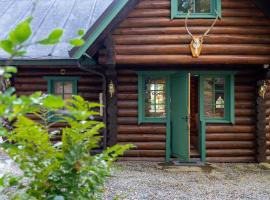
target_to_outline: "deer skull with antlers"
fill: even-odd
[[[186,16],[185,21],[185,27],[188,33],[192,39],[191,44],[190,42],[190,47],[192,54],[193,57],[198,58],[200,56],[204,39],[213,28],[217,21],[219,17],[218,13],[216,11],[217,16],[211,26],[203,35],[199,36],[193,36],[193,35],[189,30],[187,24],[188,17],[190,14],[190,10]]]

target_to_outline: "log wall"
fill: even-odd
[[[47,81],[42,77],[47,76],[61,76],[61,68],[56,66],[54,68],[50,67],[44,67],[34,66],[30,67],[18,68],[18,72],[14,79],[13,83],[16,89],[17,95],[29,95],[36,91],[40,91],[47,94]],[[76,67],[72,68],[66,69],[66,74],[63,76],[76,76],[80,77],[78,84],[78,95],[82,96],[86,100],[94,102],[99,102],[99,95],[102,91],[102,80],[99,76],[88,73],[80,70]],[[55,128],[60,128],[64,125],[58,122],[55,126]]]
[[[212,162],[252,162],[256,161],[256,85],[254,74],[250,73],[242,73],[235,76],[235,107],[236,121],[235,125],[221,124],[208,124],[206,130],[207,161]],[[120,143],[134,143],[138,148],[128,151],[126,154],[126,159],[137,159],[164,160],[165,154],[166,130],[165,124],[154,124],[144,123],[138,126],[138,99],[137,76],[135,71],[129,70],[118,70],[118,103],[117,101],[118,110],[117,120],[118,124],[118,134],[117,138]]]
[[[199,58],[193,59],[188,45],[191,40],[184,26],[184,19],[170,19],[170,0],[141,0],[137,6],[121,24],[115,30],[113,34],[113,41],[115,49],[115,58],[116,64],[132,64],[136,65],[143,64],[153,64],[151,65],[165,64],[258,64],[270,63],[270,21],[254,4],[251,0],[222,0],[222,19],[218,21],[208,37],[205,38],[202,54]],[[190,19],[188,22],[191,33],[201,35],[209,28],[214,19]],[[102,52],[100,58],[101,63],[106,61]]]
[[[254,73],[247,73],[238,73],[235,77],[235,125],[223,124],[207,124],[206,129],[206,147],[207,161],[212,162],[256,162],[256,93],[256,81]]]

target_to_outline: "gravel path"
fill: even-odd
[[[212,164],[213,169],[205,172],[190,172],[168,171],[157,167],[157,163],[151,162],[137,162],[117,162],[112,176],[107,182],[104,200],[167,200],[190,199],[199,200],[206,199],[213,200],[217,199],[224,200],[249,199],[270,200],[270,171],[264,170],[257,164]],[[20,173],[17,167],[4,155],[0,151],[0,174],[3,174],[7,172],[14,174],[19,174]],[[0,194],[0,200],[6,200],[6,198]]]
[[[210,172],[171,172],[165,171],[156,167],[156,163],[146,162],[122,162],[117,164],[117,169],[107,183],[106,188],[105,199],[111,200],[115,195],[118,199],[131,200],[167,200],[190,199],[212,199],[230,200],[241,199],[257,199],[266,200],[270,199],[270,171],[261,169],[258,164],[217,164],[213,165],[214,169]]]

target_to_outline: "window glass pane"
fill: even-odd
[[[55,95],[63,97],[63,99],[68,99],[72,98],[73,88],[73,82],[71,81],[55,81],[54,84],[54,93]]]
[[[73,91],[72,85],[73,85],[71,81],[65,81],[64,84],[64,93],[67,94],[72,94],[72,89]]]
[[[223,78],[205,78],[204,81],[204,114],[206,118],[224,118],[225,116],[225,79]]]
[[[193,13],[210,13],[211,11],[211,0],[178,0],[178,11],[181,13],[188,13],[188,9],[189,10]]]
[[[165,79],[146,79],[145,82],[145,117],[165,117],[166,115],[166,94],[165,90],[166,86],[166,82]]]
[[[58,95],[61,96],[62,96],[63,92],[63,85],[62,81],[55,81],[54,86],[54,94],[58,96]]]

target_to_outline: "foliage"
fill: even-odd
[[[2,127],[2,132],[7,138],[10,145],[2,144],[2,146],[8,154],[19,166],[23,173],[21,177],[14,177],[7,175],[0,179],[0,184],[4,192],[9,195],[10,199],[18,200],[29,199],[50,199],[54,200],[59,199],[72,200],[76,199],[80,200],[99,199],[103,190],[103,186],[105,179],[109,175],[112,162],[127,149],[131,148],[131,145],[117,145],[107,149],[100,154],[92,155],[91,151],[99,146],[100,140],[100,130],[104,126],[103,122],[88,120],[99,113],[93,110],[99,105],[95,103],[89,103],[79,96],[75,96],[70,100],[64,101],[59,97],[39,93],[35,93],[28,97],[23,96],[19,97],[9,94],[0,95],[0,104],[1,102],[0,116],[8,117],[10,121],[16,119],[13,130],[9,132]],[[61,142],[52,143],[59,137],[60,131],[52,127],[57,123],[66,123],[66,127],[61,130],[62,136]],[[15,191],[9,192],[8,187],[14,187]],[[27,116],[31,116],[38,120],[34,121]],[[52,121],[51,118],[57,118],[57,121]]]
[[[101,140],[100,133],[105,124],[90,119],[99,114],[94,110],[101,105],[94,103],[90,103],[78,96],[74,96],[73,99],[65,101],[59,97],[50,95],[44,95],[38,92],[31,95],[18,97],[14,95],[15,89],[9,86],[9,80],[13,74],[17,72],[17,68],[11,65],[14,57],[21,56],[25,56],[27,47],[37,44],[42,45],[55,45],[61,42],[64,31],[61,29],[55,29],[45,38],[33,42],[31,38],[32,32],[31,23],[33,17],[29,17],[21,22],[11,31],[6,39],[0,40],[0,48],[10,55],[10,57],[4,66],[0,67],[0,109],[0,138],[4,137],[5,141],[1,144],[1,148],[17,163],[23,173],[22,175],[17,177],[7,174],[0,178],[0,192],[5,193],[12,200],[83,200],[100,199],[102,194],[104,181],[109,176],[112,163],[120,155],[126,150],[132,147],[131,145],[116,145],[105,150],[102,153],[93,155],[91,151],[99,147]],[[77,37],[67,41],[73,46],[80,46],[84,44],[83,35],[85,34],[84,30],[78,30]],[[53,126],[60,123],[64,128],[60,129]],[[61,142],[52,142],[57,141],[57,137]]]

